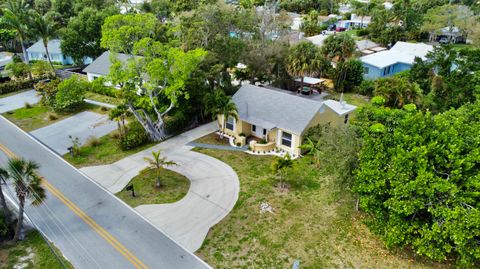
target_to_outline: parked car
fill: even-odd
[[[444,44],[449,44],[450,43],[447,37],[442,37],[439,39],[439,43]]]
[[[348,30],[346,28],[342,27],[336,27],[336,32],[342,32]]]

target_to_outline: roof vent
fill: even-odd
[[[340,98],[340,100],[339,101],[343,109],[344,108],[346,107],[346,102],[344,100],[344,96],[342,91]]]

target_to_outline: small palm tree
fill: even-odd
[[[301,78],[301,88],[303,88],[304,82],[304,77],[309,76],[322,75],[323,71],[327,69],[329,64],[326,60],[321,54],[317,46],[310,42],[304,41],[306,42],[301,42],[296,45],[291,47],[285,63],[287,72],[292,76]]]
[[[223,134],[225,131],[226,122],[229,117],[232,117],[238,120],[238,111],[236,105],[233,101],[231,97],[226,95],[223,91],[217,91],[210,95],[209,107],[209,111],[212,115],[213,118],[215,118],[219,115],[223,115],[223,121],[221,127],[220,139],[223,139]]]
[[[286,172],[289,168],[293,167],[294,162],[291,158],[289,154],[288,153],[283,157],[284,158],[280,157],[275,158],[275,159],[271,166],[272,173],[279,178],[280,182],[279,186],[282,190],[283,189],[287,186],[284,182],[284,177]]]
[[[313,156],[316,168],[319,168],[320,166],[320,162],[322,153],[321,148],[322,148],[322,144],[320,139],[316,142],[318,143],[313,142],[310,138],[307,138],[307,141],[302,145],[299,147],[303,150],[305,150],[307,151],[309,155]]]
[[[19,208],[17,220],[17,224],[13,240],[14,242],[18,241],[23,224],[24,209],[26,197],[27,198],[31,199],[33,205],[40,205],[45,199],[45,189],[41,185],[41,178],[35,173],[39,166],[38,164],[32,161],[28,161],[22,158],[13,158],[8,161],[6,169],[9,179],[13,181],[14,187],[19,203]]]
[[[157,151],[152,151],[152,158],[145,157],[144,159],[150,164],[149,168],[155,170],[156,172],[156,188],[160,188],[162,185],[160,179],[160,168],[165,168],[165,167],[177,165],[178,164],[172,161],[167,161],[166,158],[161,156],[161,151],[159,150]]]
[[[31,20],[30,24],[31,30],[36,37],[41,38],[46,52],[48,61],[53,71],[56,71],[51,60],[48,48],[48,43],[50,38],[54,37],[56,33],[55,24],[51,20],[47,19],[45,15],[42,15],[35,11],[31,15]]]
[[[1,206],[3,209],[3,210],[7,224],[10,222],[11,218],[10,211],[6,203],[6,201],[5,197],[3,193],[3,189],[2,185],[5,184],[6,184],[6,180],[9,178],[8,173],[5,169],[1,168],[0,169],[0,200]]]

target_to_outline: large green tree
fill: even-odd
[[[335,60],[339,62],[342,62],[351,57],[355,51],[355,42],[349,34],[344,33],[342,34],[331,35],[326,38],[323,45],[321,49],[323,55],[331,60]]]
[[[20,43],[22,48],[24,62],[28,63],[28,56],[26,51],[26,47],[25,43],[27,40],[29,32],[28,23],[28,14],[29,5],[27,1],[21,0],[9,0],[4,3],[2,11],[4,15],[0,19],[0,24],[5,26],[9,29],[16,31],[16,36]]]
[[[478,268],[480,264],[480,210],[480,177],[480,103],[477,102],[434,116],[429,112],[424,113],[416,110],[414,105],[407,105],[402,110],[379,107],[364,108],[356,119],[364,129],[364,142],[360,152],[358,168],[355,173],[355,190],[360,196],[360,207],[371,215],[370,227],[383,238],[387,246],[411,246],[416,253],[441,261],[456,257],[459,268]]]
[[[400,108],[407,104],[420,104],[422,100],[422,92],[419,86],[414,81],[413,83],[408,80],[408,78],[400,76],[391,76],[393,77],[382,78],[375,81],[374,95],[378,96],[382,96],[386,101],[387,106]]]
[[[285,60],[286,69],[288,73],[292,76],[301,78],[301,87],[303,87],[304,79],[305,76],[310,76],[321,75],[330,68],[330,64],[321,54],[319,48],[312,43],[307,41],[303,41],[291,47]]]

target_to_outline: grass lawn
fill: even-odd
[[[38,231],[32,231],[27,235],[25,240],[21,241],[14,245],[4,245],[0,247],[0,268],[15,268],[14,265],[25,264],[25,267],[17,267],[20,268],[59,269],[64,268],[60,262],[59,262]],[[55,250],[65,266],[68,268],[74,268],[68,261],[64,259],[59,251]],[[26,259],[25,261],[20,261],[21,257],[26,257],[33,254],[30,259]]]
[[[190,182],[186,177],[170,170],[166,169],[160,169],[159,173],[162,186],[161,188],[155,188],[156,178],[156,170],[150,169],[145,169],[130,181],[134,186],[136,197],[131,197],[131,191],[123,190],[115,195],[132,207],[136,207],[140,205],[149,204],[162,204],[175,202],[183,198],[189,190]]]
[[[140,147],[130,150],[125,151],[121,150],[117,143],[117,139],[113,138],[110,134],[99,138],[100,144],[96,146],[83,145],[80,149],[80,154],[73,158],[68,154],[66,154],[62,157],[76,167],[81,167],[99,165],[110,164],[121,159],[145,149],[146,149],[156,144],[154,143],[149,143]]]
[[[65,113],[54,112],[50,107],[44,106],[40,104],[36,104],[31,106],[30,108],[24,107],[19,109],[4,113],[3,116],[4,116],[22,129],[26,131],[30,131],[46,126],[83,111],[88,110],[99,113],[109,113],[103,109],[105,108],[89,104],[85,104],[84,106],[73,112]],[[51,119],[50,115],[55,115],[55,117]]]
[[[369,103],[369,98],[365,96],[359,94],[353,93],[344,93],[344,99],[348,104],[352,104],[359,107],[363,107]],[[339,101],[340,97],[340,93],[329,91],[329,96],[326,97],[326,99],[331,99]]]
[[[93,92],[87,91],[84,98],[96,101],[114,105],[118,105],[121,104],[121,100],[117,98],[111,97],[104,95],[98,94]]]
[[[199,143],[209,144],[218,145],[230,145],[228,140],[229,139],[225,137],[222,139],[220,139],[219,135],[214,132],[212,133],[211,133],[195,140],[194,142]]]
[[[226,151],[218,151],[210,149],[194,149],[197,151],[217,158],[232,166],[239,176],[240,182],[240,190],[239,199],[231,213],[219,223],[212,228],[200,250],[196,253],[215,268],[291,268],[294,261],[299,259],[301,268],[447,268],[442,265],[423,261],[407,251],[388,251],[379,239],[370,233],[363,223],[363,214],[355,211],[355,198],[339,182],[336,177],[321,169],[316,169],[308,156],[297,161],[296,166],[287,176],[291,188],[287,191],[280,191],[273,185],[270,173],[270,166],[273,158],[268,156],[255,156],[240,152]],[[273,207],[273,213],[260,213],[260,204],[266,202]]]

